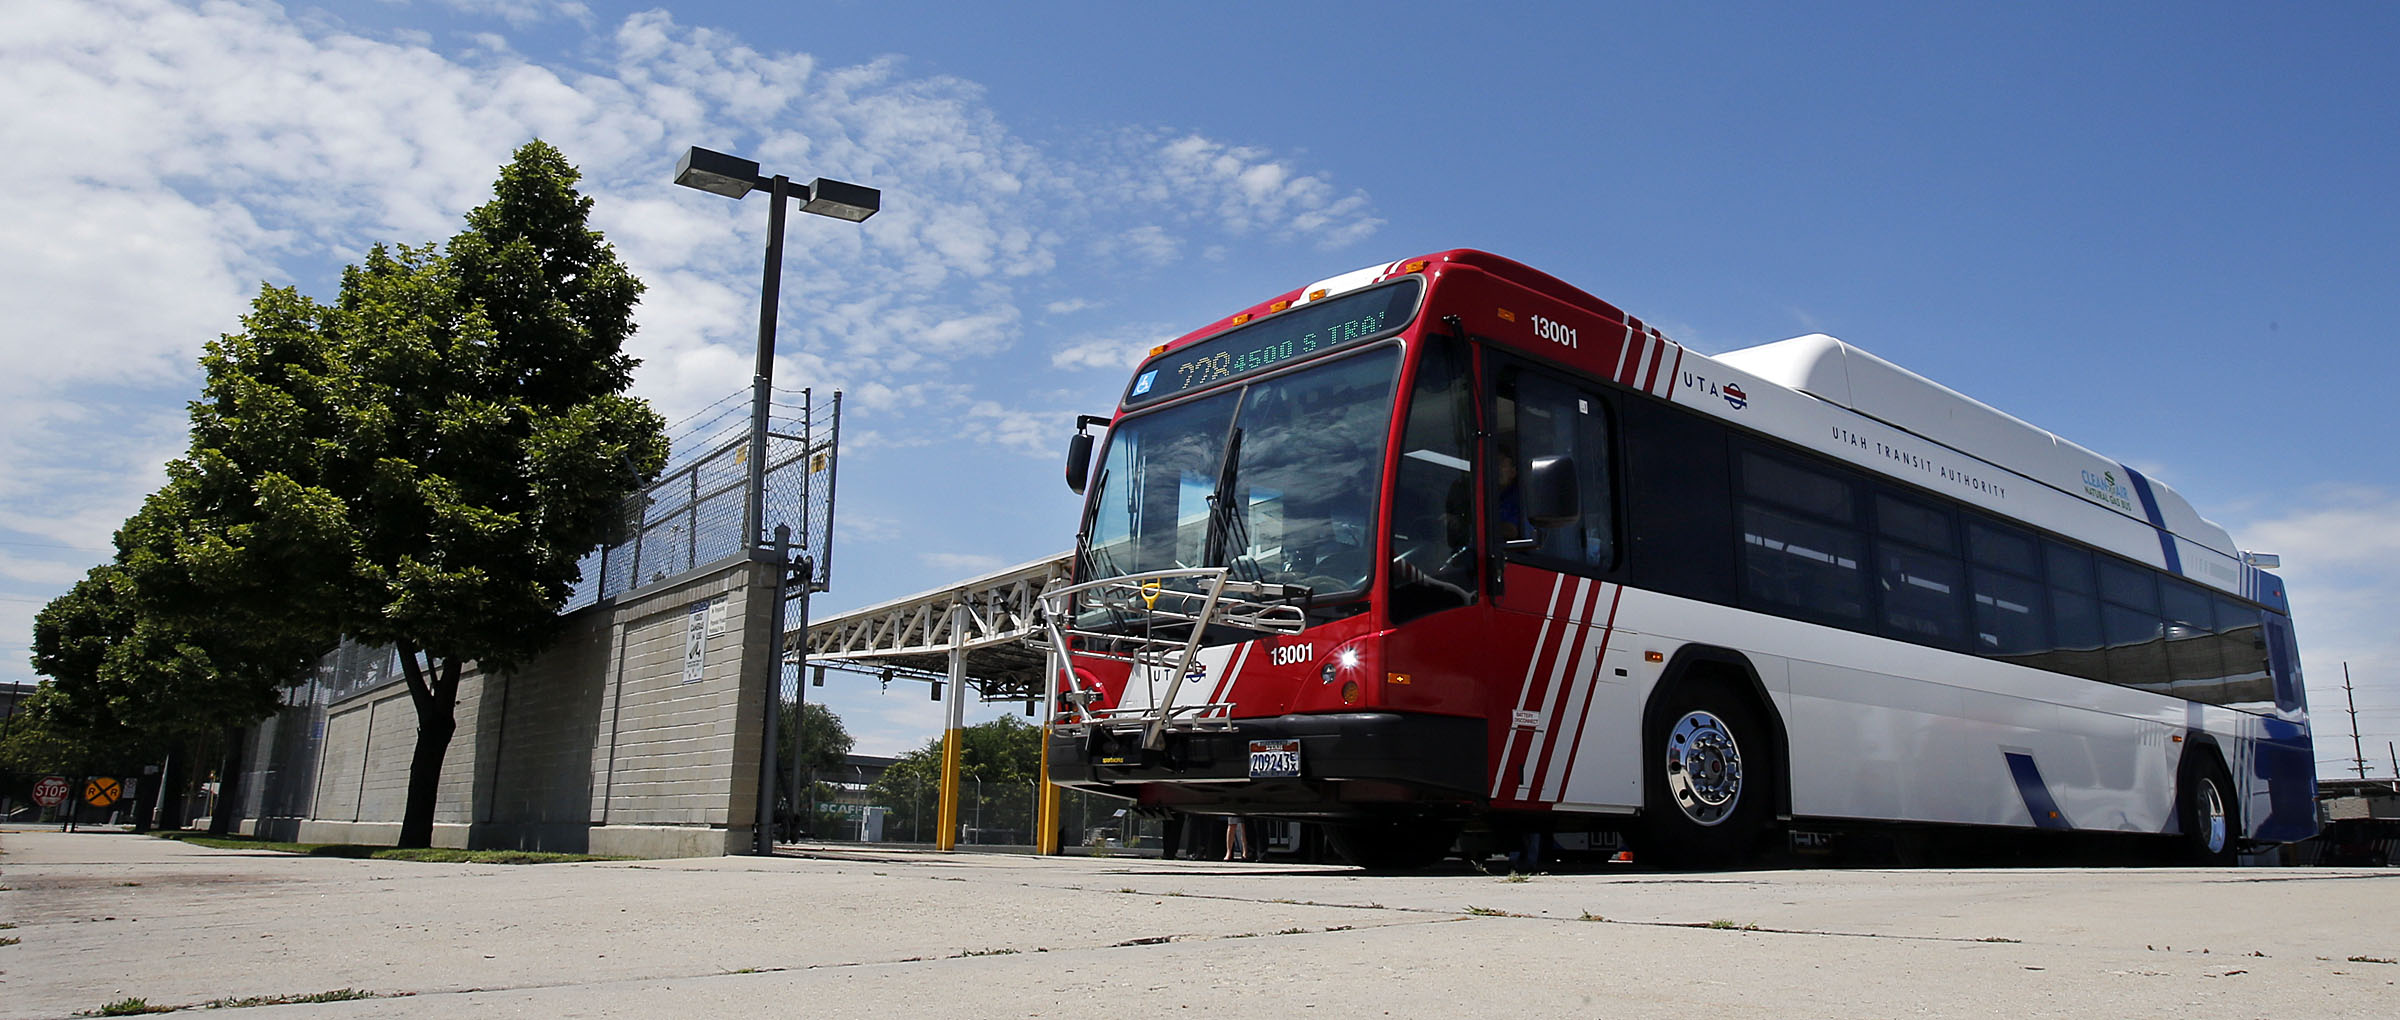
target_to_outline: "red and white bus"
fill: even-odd
[[[1497,836],[1629,834],[1646,860],[1673,865],[1733,864],[1792,832],[1809,839],[1875,822],[2142,834],[2207,863],[2314,833],[2314,764],[2298,661],[2282,583],[2171,490],[2138,472],[1824,335],[1705,357],[1555,277],[1485,252],[1455,250],[1345,273],[1272,298],[1158,348],[1135,372],[1114,418],[1080,421],[1067,477],[1086,497],[1074,583],[1049,594],[1050,644],[1061,651],[1049,740],[1053,781],[1171,811],[1317,820],[1352,862],[1399,868],[1439,857],[1464,829]],[[1109,425],[1096,460],[1088,425]]]

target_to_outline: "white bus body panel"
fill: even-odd
[[[2136,480],[2125,466],[1821,333],[1710,357],[1684,350],[1670,399],[1723,420],[1831,455],[1880,475],[1911,483],[2015,520],[2087,543],[2128,558],[2238,595],[2241,575],[2237,551],[2226,530],[2200,517],[2180,495],[2156,480]],[[2167,537],[2148,519],[2147,506],[2155,505]],[[2163,542],[2172,542],[2178,559],[2171,566]],[[1741,396],[1728,397],[1730,383]]]
[[[1578,805],[1631,806],[1639,804],[1641,706],[1665,665],[1638,662],[1642,651],[1659,651],[1668,662],[1687,643],[1739,651],[1755,667],[1785,725],[1791,763],[1791,808],[1794,816],[2034,827],[2026,794],[2006,759],[2011,751],[2030,757],[2060,814],[2051,827],[2136,833],[2171,832],[2177,771],[2187,731],[2214,734],[2236,777],[2247,823],[2266,817],[2265,793],[2251,784],[2244,750],[2260,736],[2259,717],[2006,663],[1672,596],[1627,588],[1619,608],[1617,645],[1638,668],[1610,697],[1595,697],[1574,752],[1573,779],[1558,800]]]

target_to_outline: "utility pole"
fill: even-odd
[[[2345,693],[2351,725],[2354,748],[2354,769],[2360,781],[2364,782],[2366,773],[2358,723],[2358,717],[2348,663],[2344,662]]]

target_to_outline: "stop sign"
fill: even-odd
[[[32,798],[41,807],[53,807],[61,803],[68,797],[69,785],[63,777],[55,776],[47,776],[36,782],[31,791]]]

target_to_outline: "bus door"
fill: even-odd
[[[1631,806],[1639,803],[1639,741],[1601,737],[1594,731],[1638,733],[1639,706],[1630,677],[1630,642],[1612,640],[1623,588],[1602,578],[1616,564],[1619,548],[1613,475],[1613,433],[1608,407],[1596,389],[1526,363],[1494,358],[1488,506],[1495,565],[1495,635],[1502,641],[1491,710],[1504,735],[1495,738],[1491,797],[1498,804]],[[1572,479],[1573,507],[1548,506],[1530,482],[1563,473]]]

